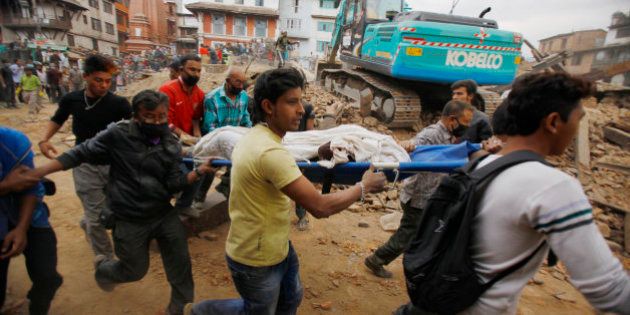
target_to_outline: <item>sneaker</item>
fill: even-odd
[[[297,229],[300,231],[304,231],[308,229],[309,227],[309,222],[306,216],[298,220],[297,225]]]
[[[392,278],[393,274],[389,271],[385,269],[384,269],[383,265],[379,263],[376,260],[378,259],[373,255],[369,255],[364,261],[365,266],[372,271],[372,273],[378,277],[383,278]]]
[[[97,275],[96,268],[97,270],[99,266],[110,259],[107,256],[100,254],[94,258],[95,273],[94,274],[95,280],[100,289],[107,292],[111,292],[117,284],[106,280],[100,279]]]

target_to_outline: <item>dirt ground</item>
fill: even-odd
[[[400,257],[387,268],[395,273],[393,279],[384,280],[369,274],[361,261],[380,244],[387,240],[390,234],[379,227],[378,219],[384,212],[354,212],[346,211],[327,219],[319,220],[310,217],[311,227],[308,231],[301,232],[293,228],[290,237],[298,253],[300,261],[300,273],[305,290],[304,298],[299,309],[299,314],[390,314],[397,307],[407,301]],[[61,172],[49,177],[57,183],[58,193],[46,199],[51,209],[51,221],[58,238],[58,269],[64,278],[64,284],[59,290],[52,304],[51,314],[159,314],[167,304],[170,296],[170,289],[166,280],[159,254],[152,252],[150,271],[141,281],[118,286],[111,294],[101,291],[96,285],[93,275],[92,253],[78,224],[82,214],[82,208],[75,194],[71,172]],[[189,239],[195,285],[195,300],[233,298],[238,296],[234,288],[224,258],[224,244],[229,226],[227,223],[211,231],[212,237]],[[595,313],[582,296],[570,285],[564,272],[559,268],[543,268],[524,290],[519,307],[519,314],[585,314]],[[15,110],[0,109],[0,124],[21,130],[27,134],[33,143],[37,143],[41,137],[48,119],[55,109],[55,105],[49,103],[35,122],[27,122],[27,108]],[[23,304],[30,282],[21,257],[13,259],[10,267],[7,300],[5,308],[9,314],[21,314],[19,305]],[[71,135],[66,125],[65,132],[54,137],[53,142],[60,151],[67,150],[73,142],[61,142]],[[36,164],[44,164],[45,158],[37,151]],[[359,222],[369,224],[367,228],[358,227]],[[630,264],[626,259],[626,269]]]

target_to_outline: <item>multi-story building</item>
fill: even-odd
[[[592,51],[595,56],[592,66],[592,70],[605,73],[605,79],[615,84],[624,85],[630,85],[630,13],[617,12],[612,15],[611,24],[603,46]]]
[[[335,0],[280,0],[280,4],[279,11],[280,15],[279,26],[280,31],[286,31],[290,39],[299,42],[299,46],[293,55],[298,55],[302,57],[321,55],[325,53],[326,48],[330,43],[335,20],[338,10],[334,6]]]
[[[125,42],[129,37],[129,6],[130,0],[115,0],[116,16],[116,24],[118,36],[119,52],[126,52],[126,46]]]
[[[215,2],[197,2],[186,5],[186,8],[196,15],[201,24],[198,31],[198,39],[200,44],[203,43],[208,45],[234,43],[246,43],[251,41],[256,38],[264,38],[262,39],[275,38],[277,35],[278,9],[278,0],[219,0],[223,3]]]
[[[176,0],[177,4],[177,32],[175,41],[176,45],[176,53],[180,55],[191,53],[196,53],[198,45],[197,40],[197,33],[198,33],[200,24],[195,15],[187,9],[185,7],[182,0]]]
[[[112,1],[108,0],[78,0],[82,5],[88,9],[79,16],[72,20],[72,28],[68,33],[67,40],[68,46],[73,47],[90,49],[106,55],[118,56],[119,52],[118,41],[118,36],[116,28],[116,10]]]
[[[68,47],[67,36],[72,28],[72,21],[81,18],[82,13],[88,9],[79,2],[75,0],[1,0],[0,5],[0,41],[4,43],[28,41],[31,48],[38,46],[45,48],[49,47],[60,50],[66,50]]]
[[[566,51],[570,52],[572,56],[568,61],[566,65],[567,71],[576,74],[582,74],[590,72],[592,64],[595,58],[595,54],[593,53],[593,49],[603,46],[606,36],[606,31],[599,29],[578,31],[569,33],[561,34],[540,40],[539,50],[543,53],[550,54]]]
[[[174,0],[131,0],[129,8],[129,39],[125,42],[127,46],[127,50],[138,52],[151,49],[158,47],[169,47],[174,42],[176,33],[176,4]]]

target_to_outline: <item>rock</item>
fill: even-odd
[[[369,224],[364,222],[359,222],[358,225],[358,227],[365,228],[369,228]]]
[[[623,253],[623,247],[619,244],[615,242],[608,240],[606,240],[607,245],[610,247],[611,251],[619,253]]]
[[[398,209],[398,203],[392,200],[388,200],[386,204],[386,208],[396,210]]]
[[[332,307],[332,301],[328,301],[324,302],[320,304],[319,303],[319,308],[321,308],[323,310],[330,310]]]
[[[348,208],[348,211],[356,213],[365,211],[364,210],[364,208],[359,204],[356,203],[352,205]]]
[[[338,280],[332,280],[332,284],[336,287],[339,287],[340,284]]]
[[[541,285],[544,284],[544,281],[536,277],[534,277],[533,279],[532,277],[532,282],[537,285]]]
[[[606,224],[601,222],[597,222],[597,225],[601,233],[604,238],[610,238],[611,234],[611,230],[609,226]]]
[[[363,121],[363,124],[368,127],[375,127],[378,125],[378,121],[375,117],[371,117],[365,117]]]
[[[387,193],[387,198],[390,200],[394,200],[398,199],[398,191],[396,190],[389,190]]]

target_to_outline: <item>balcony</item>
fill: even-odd
[[[2,23],[5,27],[12,28],[40,28],[62,30],[67,31],[71,29],[72,25],[70,19],[65,19],[63,20],[58,18],[54,19],[38,17],[31,17],[27,18],[11,16],[6,16],[2,16]]]

